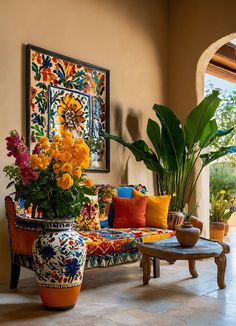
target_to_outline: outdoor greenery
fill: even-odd
[[[221,162],[219,163],[215,163],[210,166],[210,193],[216,196],[217,193],[221,190],[222,190],[226,191],[225,196],[226,199],[230,201],[231,200],[236,197],[236,170],[235,165],[229,162]]]
[[[215,118],[218,126],[220,130],[231,129],[229,128],[234,127],[233,132],[227,135],[223,138],[217,138],[213,141],[211,145],[211,150],[216,150],[222,146],[226,146],[230,144],[236,144],[236,133],[235,129],[236,123],[236,91],[230,91],[219,89],[219,95],[221,99],[221,102],[215,114]],[[205,91],[206,95],[209,95],[215,87],[212,83],[207,83],[205,86]],[[236,165],[236,158],[233,154],[232,156],[228,156],[223,159],[231,162]]]
[[[143,139],[130,143],[117,136],[105,133],[105,137],[112,139],[122,144],[131,150],[137,161],[143,161],[147,168],[156,172],[157,178],[157,195],[169,194],[172,195],[170,210],[182,211],[186,203],[189,203],[195,186],[200,174],[205,166],[223,156],[236,152],[236,146],[223,146],[204,154],[207,147],[218,138],[224,137],[232,132],[232,128],[224,130],[219,130],[214,116],[220,103],[219,92],[213,90],[212,94],[208,95],[199,105],[190,112],[184,124],[177,117],[172,110],[164,106],[155,104],[153,108],[160,123],[153,120],[149,119],[147,127],[147,134],[152,144],[154,149],[150,148]],[[197,160],[201,160],[201,167],[199,172],[195,178],[191,183],[189,181]],[[189,182],[190,184],[190,189],[187,194],[187,186]]]
[[[228,208],[234,205],[236,197],[236,155],[230,155],[219,159],[215,163],[210,165],[210,206],[211,204],[210,217],[211,221],[215,221],[226,222],[233,212]],[[224,137],[218,138],[215,139],[210,146],[210,150],[216,150],[223,146],[227,146],[236,143],[236,134],[235,130],[236,122],[236,91],[232,90],[231,91],[219,89],[219,95],[221,99],[221,102],[218,109],[215,114],[215,118],[220,129],[223,130],[233,128],[232,132]],[[211,83],[207,83],[205,86],[205,90],[206,94],[209,94],[215,86]]]

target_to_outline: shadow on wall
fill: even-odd
[[[131,107],[128,111],[128,113],[126,121],[126,126],[129,133],[133,142],[139,139],[140,139],[141,136],[139,124],[139,119],[142,118],[137,112],[139,111],[136,111],[132,108]]]
[[[122,127],[123,121],[123,112],[122,108],[118,103],[114,108],[114,134],[122,137],[123,135],[123,131]]]

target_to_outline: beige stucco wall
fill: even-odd
[[[132,140],[128,129],[131,120],[133,127],[130,134],[134,137],[139,136],[145,139],[146,135],[145,129],[148,117],[152,115],[151,109],[154,102],[166,103],[167,47],[167,2],[163,0],[120,0],[43,0],[39,2],[30,0],[0,0],[0,42],[1,46],[0,75],[1,112],[0,125],[0,151],[1,155],[0,164],[0,265],[0,282],[7,281],[9,273],[9,256],[8,235],[4,207],[4,198],[7,193],[6,188],[7,181],[2,171],[3,167],[12,161],[6,155],[4,139],[12,128],[25,133],[25,104],[24,97],[25,91],[24,68],[24,45],[28,43],[75,58],[108,68],[111,72],[111,102],[110,115],[111,131],[116,134],[120,134],[128,140]],[[117,144],[111,142],[111,174],[91,174],[95,183],[109,183],[114,184],[127,181],[126,164],[129,153]],[[152,190],[152,176],[144,169],[142,173],[150,190]]]
[[[173,108],[183,121],[189,112],[203,97],[203,79],[206,66],[215,51],[232,37],[236,37],[236,21],[235,17],[236,7],[236,0],[170,0],[169,18],[168,52],[169,56],[168,67],[168,105]],[[196,200],[199,204],[198,216],[202,218],[205,222],[205,236],[208,232],[208,223],[209,205],[208,200],[209,186],[209,179],[208,170],[206,169],[200,178],[196,193]],[[204,59],[198,63],[201,56],[205,51]],[[206,50],[211,47],[209,51]]]

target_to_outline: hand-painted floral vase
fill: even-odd
[[[50,220],[48,219],[43,221],[43,230],[38,239],[36,239],[33,245],[33,256],[36,274],[36,281],[39,287],[39,292],[43,304],[45,308],[55,310],[65,310],[73,308],[79,295],[83,277],[84,268],[86,257],[86,247],[83,238],[78,232],[72,231],[73,219],[58,219]]]

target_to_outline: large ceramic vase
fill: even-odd
[[[38,239],[36,239],[33,245],[33,256],[36,274],[36,281],[39,288],[39,293],[43,304],[45,308],[53,310],[65,310],[73,308],[79,295],[83,277],[84,268],[86,257],[86,247],[83,239],[78,232],[72,231],[73,219],[57,219],[55,220],[45,220],[43,223],[43,230]]]
[[[194,226],[190,223],[185,222],[183,225],[176,227],[176,237],[178,241],[182,247],[194,247],[196,244],[198,240],[200,235],[200,231],[199,228],[193,227]]]

